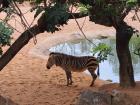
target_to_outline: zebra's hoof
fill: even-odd
[[[93,87],[94,85],[95,84],[91,84],[90,87]]]
[[[65,85],[67,86],[71,85],[69,84]]]
[[[74,83],[72,82],[68,85],[72,85]]]

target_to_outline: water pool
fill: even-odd
[[[98,78],[105,80],[112,80],[114,82],[119,82],[119,64],[118,59],[116,53],[115,44],[115,42],[116,44],[115,39],[111,38],[110,39],[106,38],[108,39],[93,39],[89,40],[96,44],[100,43],[100,42],[108,44],[110,47],[111,45],[113,56],[111,55],[108,56],[108,60],[103,61],[105,62],[100,63],[100,77]],[[60,44],[50,48],[49,51],[58,52],[60,52],[72,55],[80,56],[89,55],[93,55],[92,51],[91,53],[91,49],[92,49],[94,45],[90,42],[88,40],[84,39],[85,40],[77,40]],[[140,80],[140,60],[139,56],[135,55],[133,52],[135,48],[139,45],[140,39],[136,38],[133,38],[130,43],[130,49],[133,63],[134,71],[135,80]],[[88,73],[88,71],[85,72]]]

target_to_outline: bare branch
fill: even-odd
[[[135,14],[139,22],[140,22],[140,19],[136,11],[135,10]]]
[[[25,27],[27,27],[28,30],[32,24],[32,22],[30,26],[27,21],[22,12],[14,0],[13,2],[14,4],[17,9],[18,9],[19,13],[19,17],[20,17],[22,22]],[[31,33],[33,36],[34,44],[38,43],[37,42],[37,40],[34,34],[31,32]],[[33,21],[34,23],[34,20]],[[24,21],[25,21],[25,22],[24,23]]]
[[[47,7],[47,0],[44,0],[44,7]]]
[[[80,26],[77,20],[73,14],[71,14],[75,20],[76,22],[78,27],[86,40],[87,40],[95,46],[96,46],[93,42],[88,39]]]
[[[83,28],[86,21],[86,16],[81,27],[82,28]]]

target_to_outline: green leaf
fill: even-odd
[[[127,0],[126,4],[127,4],[128,7],[132,7],[136,6],[137,2],[137,0]]]
[[[48,32],[52,32],[52,33],[56,31],[60,30],[60,26],[62,26],[67,23],[69,16],[68,9],[68,5],[67,4],[63,4],[57,3],[53,6],[49,7],[45,9],[45,14],[44,12],[45,15],[46,29]]]
[[[2,47],[7,45],[8,47],[10,45],[11,41],[11,34],[13,33],[13,29],[12,29],[5,24],[7,23],[0,22],[0,56],[2,53]]]
[[[82,4],[80,3],[78,6],[80,13],[88,14],[87,13],[89,12],[89,8],[91,8],[91,6]]]
[[[112,52],[112,48],[104,43],[99,43],[97,46],[92,49],[92,51],[93,55],[97,55],[97,58],[99,62],[106,60],[107,60],[108,55],[112,55],[111,50]]]
[[[43,0],[35,0],[36,5],[37,4],[40,4]]]

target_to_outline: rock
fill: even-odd
[[[110,82],[114,82],[110,79],[106,80],[106,81]]]
[[[4,98],[4,97],[0,95],[0,105],[19,105],[15,103],[10,99],[8,98]]]
[[[104,92],[102,91],[98,92],[94,92],[90,90],[86,90],[84,91],[83,91],[79,97],[78,101],[77,101],[76,105],[133,105],[132,99],[126,94],[121,92],[122,91],[114,90],[110,93]]]
[[[90,90],[86,90],[82,92],[79,98],[79,100],[78,100],[76,105],[111,105],[111,102],[110,104],[111,101],[110,102],[111,99],[111,95],[98,92],[94,92]]]
[[[130,95],[129,97],[126,93],[122,93],[122,92],[117,90],[113,90],[111,94],[112,96],[112,105],[132,105],[132,102],[133,104],[131,97],[130,99]]]

